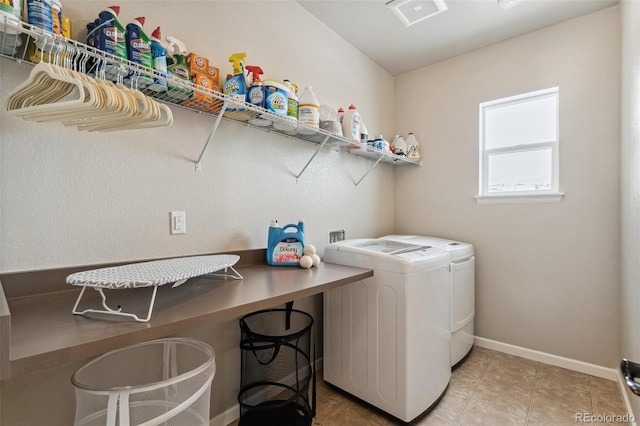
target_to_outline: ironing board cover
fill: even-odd
[[[158,286],[212,273],[235,265],[239,259],[239,255],[208,255],[177,258],[137,263],[113,267],[102,268],[88,271],[79,272],[69,275],[66,280],[68,284],[87,287],[95,287],[111,289],[121,289]]]

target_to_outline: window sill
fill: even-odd
[[[513,194],[489,195],[475,196],[476,202],[480,204],[516,203],[545,203],[560,202],[564,195],[561,191],[556,193],[534,194]]]

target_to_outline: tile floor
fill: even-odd
[[[622,425],[626,411],[616,382],[478,347],[474,347],[468,359],[453,372],[449,386],[443,398],[433,410],[412,424],[421,426],[479,425],[498,426],[518,425],[539,426],[556,426],[585,424],[596,425]],[[323,382],[319,372],[317,386],[317,411],[313,426],[387,426],[401,424]]]

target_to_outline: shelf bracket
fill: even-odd
[[[227,100],[225,100],[220,110],[220,112],[217,116],[208,139],[205,144],[195,164],[195,171],[201,171],[201,162],[204,155],[210,143],[213,139],[217,129],[226,109],[227,104]]]
[[[379,163],[382,160],[383,156],[384,155],[380,155],[378,158],[371,166],[363,175],[356,183],[355,181],[355,186],[358,186],[364,179]]]
[[[331,136],[327,135],[321,144],[319,145],[314,153],[305,165],[297,175],[295,175],[296,179],[296,183],[298,183],[299,178],[300,178],[312,161],[314,160],[316,156],[319,152],[324,146]]]

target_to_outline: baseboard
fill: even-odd
[[[236,404],[210,420],[210,426],[226,426],[233,422],[239,418],[239,406],[240,405]]]
[[[210,426],[226,426],[233,422],[239,418],[239,413],[240,409],[239,404],[236,404],[210,420]],[[315,371],[321,370],[323,363],[323,357],[316,359],[314,367]],[[293,378],[285,378],[282,382],[289,382],[293,383]]]
[[[614,381],[618,381],[617,369],[608,368],[593,364],[526,348],[479,337],[475,337],[475,344],[478,346],[517,356],[539,362],[568,369],[579,372]]]
[[[631,408],[630,400],[629,399],[627,390],[628,388],[625,382],[622,372],[618,368],[617,373],[617,379],[622,397],[626,408],[627,413],[631,414],[631,417],[629,423],[632,426],[637,426],[636,419]]]

